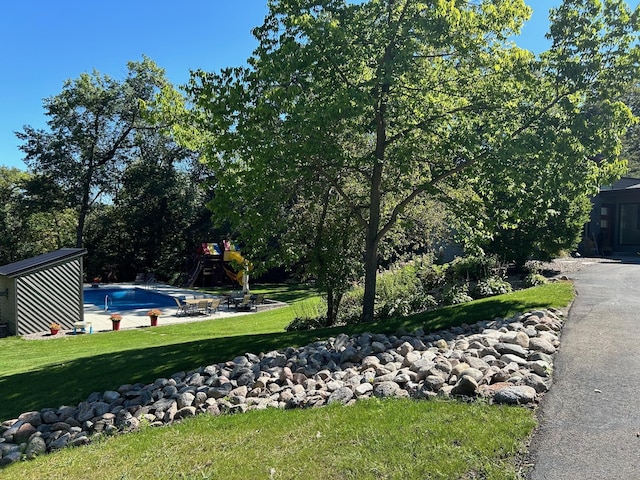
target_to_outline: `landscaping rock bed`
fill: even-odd
[[[16,419],[4,422],[0,427],[0,466],[27,459],[66,447],[88,444],[96,436],[136,430],[142,422],[154,426],[164,425],[199,414],[240,413],[255,409],[277,408],[282,409],[317,407],[336,402],[348,405],[360,399],[372,397],[407,397],[427,399],[434,397],[484,397],[495,403],[534,405],[551,384],[552,356],[558,347],[562,320],[561,311],[530,311],[507,319],[497,319],[428,334],[419,330],[410,334],[387,335],[365,333],[353,336],[341,334],[334,338],[305,346],[257,355],[249,353],[224,363],[210,365],[188,373],[181,372],[150,384],[123,385],[115,391],[97,392],[76,406],[65,406],[24,413]]]

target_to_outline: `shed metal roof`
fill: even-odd
[[[86,254],[87,250],[83,248],[64,248],[58,250],[2,266],[0,266],[0,274],[9,277],[16,277],[37,270],[41,269],[64,260],[73,259]]]

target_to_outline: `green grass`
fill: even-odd
[[[145,430],[140,433],[113,438],[78,449],[69,449],[26,463],[14,465],[2,472],[4,478],[85,478],[89,470],[93,478],[365,478],[480,478],[497,479],[518,478],[514,458],[536,425],[533,412],[522,408],[502,408],[476,403],[397,401],[367,401],[348,408],[329,408],[298,411],[264,411],[235,416],[200,417],[176,426]],[[92,392],[113,389],[124,383],[153,382],[156,378],[226,360],[248,352],[258,353],[293,346],[300,346],[341,333],[412,331],[420,327],[428,331],[477,321],[510,316],[518,312],[540,308],[568,306],[574,293],[570,283],[555,283],[408,317],[370,324],[302,332],[283,332],[284,327],[294,318],[294,306],[242,317],[42,341],[29,341],[13,338],[0,340],[2,367],[0,374],[0,419],[14,418],[25,411],[78,403]],[[294,301],[318,301],[311,291],[288,293]]]
[[[431,331],[462,324],[512,315],[518,312],[537,308],[566,306],[572,298],[572,286],[568,283],[555,283],[420,314],[382,322],[338,328],[296,332],[284,332],[284,328],[294,317],[294,306],[235,318],[227,318],[184,324],[69,337],[43,341],[30,341],[14,337],[0,340],[2,367],[0,374],[0,421],[13,418],[25,411],[78,403],[93,392],[114,389],[125,383],[151,383],[157,378],[181,371],[225,361],[248,352],[257,353],[293,346],[301,346],[345,332],[396,332],[400,329],[411,331],[420,328]],[[313,297],[304,294],[298,301],[314,301]]]
[[[511,459],[522,452],[523,444],[536,424],[528,409],[509,407],[497,407],[479,403],[470,404],[403,400],[367,400],[350,407],[331,406],[320,409],[285,411],[270,410],[223,417],[201,416],[168,428],[148,428],[133,434],[112,438],[81,448],[63,450],[31,462],[11,466],[2,472],[4,479],[85,479],[89,471],[93,479],[131,479],[146,478],[169,479],[289,479],[312,478],[339,479],[452,479],[465,478],[518,479],[517,467]]]

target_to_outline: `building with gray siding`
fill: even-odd
[[[56,322],[64,329],[72,329],[74,323],[84,319],[83,296],[83,256],[88,252],[84,248],[64,248],[59,250],[9,264],[0,267],[0,323],[7,323],[9,333],[13,335],[24,335],[48,330],[51,323]]]

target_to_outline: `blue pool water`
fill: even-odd
[[[119,311],[168,307],[175,307],[176,303],[173,297],[152,291],[147,290],[140,288],[118,288],[100,287],[98,288],[89,288],[84,290],[84,304],[94,305],[103,309],[107,303],[109,311]]]

